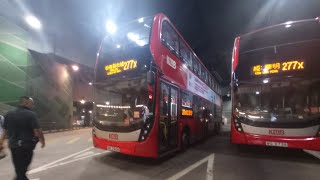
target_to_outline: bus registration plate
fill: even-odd
[[[108,150],[116,152],[120,152],[120,148],[109,146],[108,145],[107,150]]]
[[[278,142],[276,142],[266,141],[266,146],[271,146],[284,147],[288,147],[288,143]]]

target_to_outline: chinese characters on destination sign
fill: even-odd
[[[107,74],[107,75],[111,75],[121,73],[121,72],[130,70],[138,68],[137,67],[137,60],[126,60],[128,61],[124,61],[118,62],[108,65],[105,66],[105,70]]]
[[[276,74],[281,72],[285,72],[304,69],[305,65],[304,61],[300,60],[294,60],[292,61],[282,62],[278,62],[262,65],[256,65],[252,67],[253,76],[254,75],[259,75],[272,74]]]

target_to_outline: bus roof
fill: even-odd
[[[240,54],[266,48],[274,47],[278,47],[284,45],[293,43],[297,43],[305,41],[309,41],[320,40],[320,24],[319,17],[316,18],[297,21],[291,21],[271,26],[256,30],[246,34],[240,36]]]

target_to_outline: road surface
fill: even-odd
[[[320,160],[302,151],[285,149],[256,147],[240,147],[230,144],[229,136],[229,132],[222,132],[220,135],[211,137],[194,145],[185,152],[178,152],[168,157],[159,160],[155,160],[128,156],[92,148],[91,132],[90,128],[71,131],[46,134],[47,146],[43,149],[37,147],[32,165],[29,171],[29,178],[36,180],[54,180],[58,179],[73,180],[86,180],[90,179],[95,180],[123,180],[127,179],[134,180],[163,179],[204,180],[208,179],[221,180],[299,180],[301,179],[316,180],[320,180]],[[14,174],[9,155],[4,159],[0,160],[0,180],[13,179]]]

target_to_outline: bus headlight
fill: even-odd
[[[152,129],[152,125],[153,121],[150,117],[150,119],[147,119],[144,123],[141,129],[139,140],[141,142],[147,139],[148,136]]]
[[[235,118],[234,120],[234,124],[237,131],[242,132],[244,132],[240,122],[238,122],[240,121]]]

